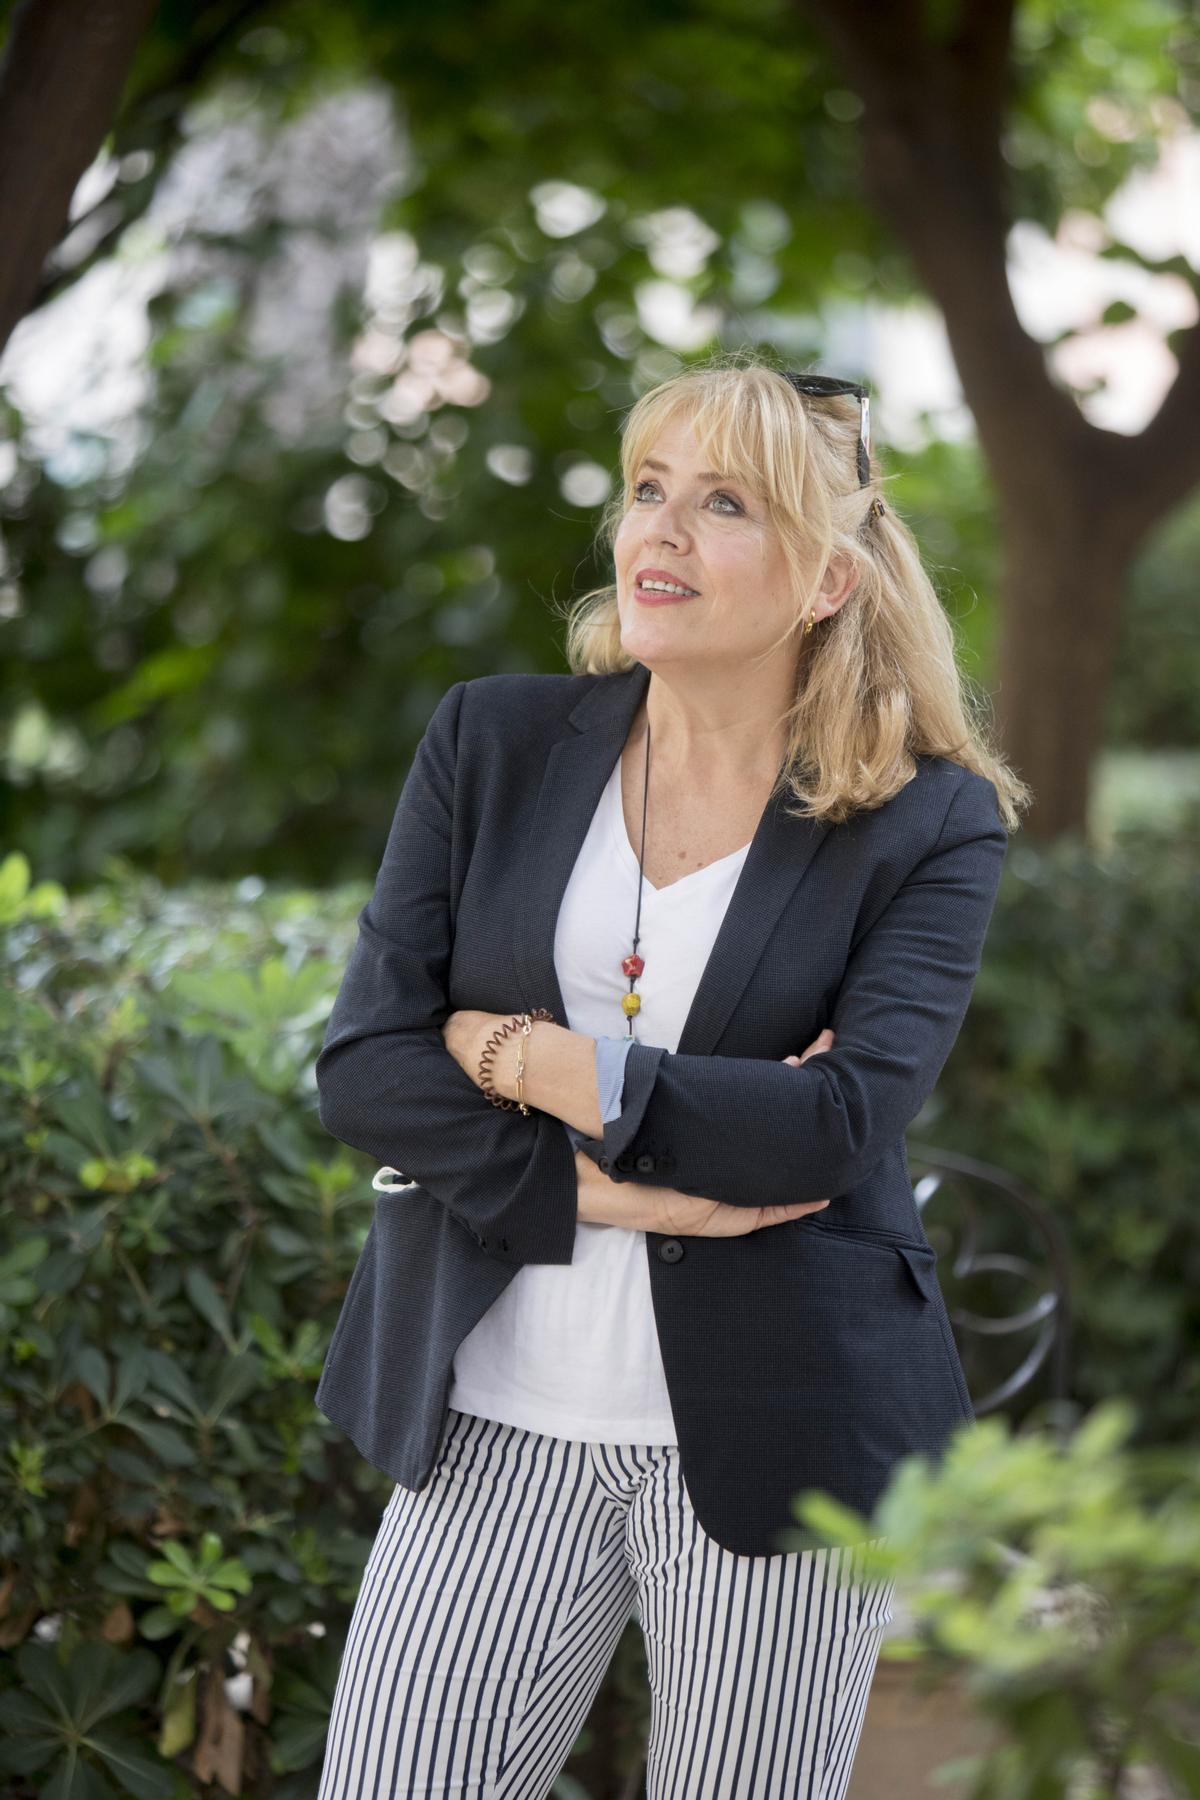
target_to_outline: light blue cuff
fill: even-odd
[[[601,1119],[606,1123],[619,1116],[621,1111],[625,1061],[634,1040],[630,1037],[598,1036],[596,1042],[596,1065]]]
[[[600,1036],[596,1040],[595,1060],[601,1117],[605,1124],[621,1115],[625,1063],[630,1049],[635,1041],[632,1037]],[[587,1135],[568,1124],[566,1129],[576,1149],[586,1139]]]

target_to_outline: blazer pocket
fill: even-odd
[[[866,1251],[899,1256],[905,1267],[919,1296],[926,1303],[932,1302],[937,1292],[936,1254],[931,1245],[920,1239],[911,1238],[879,1228],[836,1225],[813,1220],[811,1228],[823,1236],[836,1237],[839,1242],[850,1243]]]
[[[971,1419],[975,1417],[969,1389],[937,1277],[937,1257],[933,1247],[925,1241],[870,1227],[852,1227],[819,1223],[815,1219],[807,1222],[807,1228],[821,1238],[833,1240],[868,1256],[883,1256],[899,1258],[922,1304],[922,1317],[931,1316],[937,1326],[945,1355],[959,1399],[962,1416]],[[806,1221],[796,1221],[803,1228]]]

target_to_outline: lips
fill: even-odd
[[[644,605],[659,605],[679,603],[686,603],[698,596],[694,594],[685,595],[657,590],[647,590],[638,585],[634,590],[635,601]]]
[[[678,594],[642,587],[644,581],[657,581],[670,582],[682,587],[691,587],[679,574],[659,568],[643,568],[636,571],[634,595],[637,601],[644,605],[670,603],[698,597],[696,589],[687,594]]]

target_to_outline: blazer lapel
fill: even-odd
[[[524,1007],[548,1006],[560,1024],[568,1021],[554,966],[553,945],[560,906],[575,863],[606,784],[621,753],[649,681],[650,670],[637,663],[631,670],[598,679],[567,717],[567,734],[552,746],[546,764],[531,829],[523,852],[514,948]],[[828,822],[786,816],[777,796],[765,807],[695,993],[678,1044],[679,1053],[712,1054],[785,906],[789,902],[829,827]]]

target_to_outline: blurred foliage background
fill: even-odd
[[[792,360],[874,380],[876,437],[893,501],[914,526],[976,682],[999,701],[1019,771],[1045,791],[1069,751],[1090,771],[1087,809],[1051,808],[1052,842],[1014,841],[970,1017],[917,1135],[1012,1171],[1054,1215],[1072,1248],[1071,1405],[1135,1401],[1128,1462],[1093,1434],[1084,1461],[1102,1499],[1031,1500],[1044,1456],[981,1439],[943,1489],[900,1488],[893,1519],[933,1518],[921,1554],[975,1559],[947,1645],[1030,1749],[987,1793],[1054,1792],[1101,1737],[1094,1713],[1120,1691],[1123,1735],[1092,1791],[1117,1794],[1144,1716],[1178,1793],[1200,1792],[1196,1735],[1159,1704],[1184,1664],[1143,1654],[1193,1592],[1195,1520],[1159,1515],[1166,1453],[1187,1446],[1200,1400],[1200,1271],[1193,1220],[1200,1151],[1200,964],[1193,942],[1200,842],[1200,506],[1168,432],[1103,430],[1107,390],[1079,349],[1153,324],[1183,403],[1195,379],[1197,270],[1180,252],[1139,249],[1114,221],[1090,241],[1135,284],[1076,325],[1042,325],[1035,384],[1013,384],[998,428],[986,351],[986,293],[962,312],[864,152],[882,114],[912,150],[915,190],[953,221],[934,178],[972,150],[971,109],[955,87],[959,139],[931,100],[995,33],[1002,124],[978,156],[1003,167],[1014,253],[1031,229],[1077,244],[1127,182],[1194,137],[1198,56],[1187,9],[1152,0],[1088,7],[1023,0],[1010,18],[989,6],[876,9],[870,43],[895,60],[889,115],[868,50],[845,46],[861,8],[759,0],[645,8],[167,0],[136,27],[115,103],[0,364],[0,1321],[0,1727],[12,1795],[313,1795],[342,1636],[388,1484],[313,1409],[312,1391],[371,1212],[370,1169],[318,1127],[311,1065],[414,745],[451,682],[500,669],[562,669],[560,603],[605,578],[591,536],[616,473],[619,419],[639,391],[715,344],[771,343]],[[1004,1664],[1010,1595],[986,1592],[990,1526],[1028,1547],[1041,1580],[1078,1579],[1088,1556],[1106,1594],[1157,1594],[1125,1649],[1087,1664],[1087,1729],[1068,1719],[1076,1665],[1038,1713],[1052,1670]],[[640,1790],[647,1686],[639,1635],[630,1628],[557,1799],[616,1800]],[[1107,510],[1108,459],[1164,473],[1161,507],[1121,542],[1116,601],[1083,557]],[[941,302],[966,393],[906,391],[907,321],[928,323]],[[95,74],[67,0],[40,0],[71,93]],[[16,173],[0,109],[0,227],[40,176],[35,118]],[[0,9],[0,103],[11,92],[31,5]],[[1038,1383],[1010,1411],[1031,1431],[1051,1417]],[[71,129],[49,78],[40,112],[65,139]],[[1054,439],[1059,403],[1096,423]],[[1018,491],[1023,447],[1048,501]],[[973,1392],[1005,1370],[968,1362]]]
[[[562,668],[557,603],[604,578],[591,536],[616,470],[618,420],[636,393],[710,343],[771,342],[794,361],[846,368],[878,358],[872,309],[926,308],[912,264],[863,198],[855,129],[862,109],[817,35],[781,4],[674,8],[371,7],[247,7],[236,31],[221,7],[164,7],[141,49],[116,125],[42,285],[49,298],[19,329],[6,363],[43,373],[65,354],[75,382],[26,422],[11,379],[1,421],[0,725],[5,839],[68,884],[93,879],[114,852],[170,880],[201,873],[346,880],[372,862],[412,748],[437,698],[455,679],[502,668]],[[1012,47],[1013,104],[1005,135],[1017,214],[1051,229],[1068,208],[1094,209],[1160,147],[1151,104],[1185,82],[1169,9],[1111,8],[1101,36],[1084,10],[1038,4],[1019,8]],[[970,673],[996,695],[1004,554],[988,467],[958,408],[905,414],[905,443],[880,445],[894,501],[913,524],[960,634]],[[1200,708],[1200,626],[1188,576],[1200,544],[1200,510],[1189,500],[1147,541],[1132,570],[1098,752],[1195,749]],[[1093,104],[1100,79],[1112,80],[1132,123],[1106,137]],[[1046,697],[1054,716],[1075,706],[1083,670]],[[1038,642],[1019,641],[1027,685],[1044,679]]]

